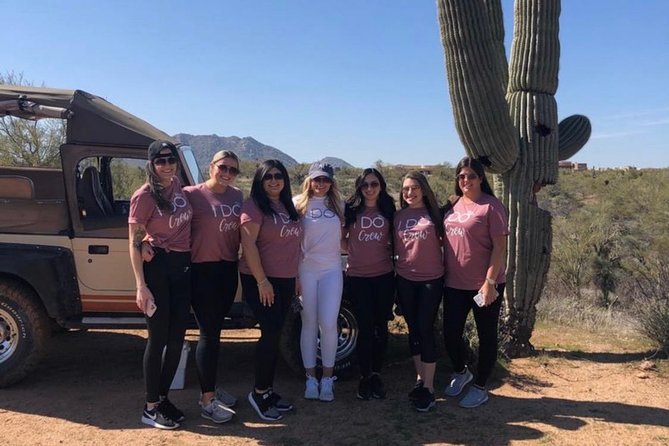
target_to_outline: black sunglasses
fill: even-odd
[[[360,188],[363,189],[370,188],[374,189],[380,186],[380,183],[377,181],[374,181],[370,182],[365,182],[361,183]]]
[[[223,164],[218,164],[220,165],[216,165],[217,169],[223,173],[228,173],[234,176],[236,176],[240,173],[239,169],[232,166],[228,166]]]
[[[162,157],[158,157],[153,160],[153,164],[159,166],[167,165],[168,164],[173,165],[177,163],[177,158],[173,156],[164,156]]]
[[[466,179],[471,181],[476,179],[479,178],[479,175],[475,173],[471,173],[469,174],[458,174],[457,176],[458,180],[463,181]]]
[[[263,182],[264,181],[276,180],[274,181],[284,180],[284,175],[281,173],[276,173],[272,174],[270,173],[266,173],[262,178]]]

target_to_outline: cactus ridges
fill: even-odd
[[[446,65],[449,81],[449,90],[453,107],[455,122],[460,138],[468,154],[473,157],[486,157],[491,161],[490,171],[498,173],[504,172],[512,167],[517,157],[518,149],[518,141],[509,115],[508,106],[505,99],[505,89],[500,77],[503,71],[495,62],[499,56],[499,44],[493,40],[487,11],[482,1],[457,0],[452,2],[439,2],[439,13],[441,20],[441,34],[446,56]]]
[[[558,158],[560,161],[569,159],[577,153],[587,142],[591,134],[591,124],[589,119],[582,115],[573,115],[560,122],[558,127],[559,131],[559,139]]]
[[[555,94],[558,84],[558,74],[560,46],[558,37],[560,5],[560,0],[543,0],[539,1],[519,0],[515,2],[514,14],[515,20],[514,36],[511,52],[511,60],[509,72],[509,93],[516,91],[531,91],[539,93]]]
[[[530,339],[536,312],[550,262],[552,236],[550,214],[537,207],[535,194],[546,184],[554,183],[557,179],[558,160],[567,154],[573,154],[586,143],[590,133],[590,124],[586,117],[569,118],[558,126],[557,107],[554,96],[557,89],[560,46],[558,40],[560,0],[516,0],[514,9],[515,23],[510,63],[507,64],[502,45],[503,31],[499,0],[438,0],[439,19],[446,60],[449,88],[457,129],[467,153],[471,157],[487,156],[493,163],[491,171],[495,173],[495,191],[508,208],[510,233],[508,241],[507,266],[507,283],[501,329],[509,343],[502,346],[512,355],[528,353],[531,348]]]

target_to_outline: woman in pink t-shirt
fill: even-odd
[[[267,160],[258,167],[254,176],[249,198],[243,203],[241,215],[241,241],[243,253],[239,266],[243,297],[253,311],[260,327],[261,335],[256,345],[254,389],[248,394],[248,401],[261,419],[269,421],[281,420],[283,412],[293,410],[293,405],[273,391],[273,385],[280,337],[286,313],[295,297],[302,230],[298,214],[293,204],[289,177],[284,165],[278,160]]]
[[[190,245],[192,207],[182,191],[179,179],[179,157],[176,146],[168,141],[155,141],[148,147],[147,182],[131,196],[128,224],[130,237],[129,252],[137,289],[136,300],[138,307],[145,313],[148,332],[148,337],[143,363],[146,392],[146,403],[141,420],[144,424],[163,429],[176,429],[185,415],[168,400],[167,395],[179,363],[191,302]],[[148,241],[156,255],[149,261],[143,261],[141,250],[143,241]]]
[[[364,400],[385,398],[386,392],[380,375],[386,351],[388,335],[388,321],[392,316],[395,282],[392,257],[392,224],[395,211],[395,200],[388,194],[385,179],[377,169],[367,168],[356,178],[354,194],[346,201],[343,245],[348,253],[346,274],[348,283],[349,295],[354,306],[359,329],[356,351],[360,372],[357,398]]]
[[[408,326],[410,350],[413,357],[416,373],[416,382],[409,396],[418,412],[428,412],[435,404],[433,381],[436,362],[436,350],[433,327],[442,298],[444,273],[441,243],[443,232],[440,210],[433,192],[425,176],[419,172],[409,172],[403,179],[400,203],[402,209],[395,213],[393,229],[394,233],[394,249],[396,256],[396,280],[397,292],[401,310]]]
[[[234,152],[223,150],[214,154],[209,166],[209,180],[197,185],[185,187],[184,191],[193,207],[192,230],[192,306],[200,331],[195,357],[201,390],[200,404],[202,417],[218,423],[229,421],[235,413],[227,408],[236,404],[236,398],[221,389],[216,389],[216,382],[222,324],[234,300],[238,284],[238,262],[240,242],[239,228],[243,193],[232,185],[239,173],[239,159]]]
[[[445,287],[443,324],[446,349],[455,370],[445,391],[446,396],[459,396],[467,384],[474,379],[474,383],[458,404],[462,407],[471,408],[479,406],[489,400],[485,385],[497,359],[497,326],[505,284],[505,266],[506,240],[508,233],[508,219],[505,207],[494,195],[486,177],[483,165],[476,159],[464,157],[456,167],[455,193],[459,197],[453,206],[446,206],[443,224],[445,233],[444,242],[444,262],[447,273]],[[473,310],[479,341],[479,351],[477,373],[475,378],[465,365],[466,351],[462,335],[469,310]],[[479,304],[473,299],[478,295]]]

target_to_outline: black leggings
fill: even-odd
[[[442,298],[443,290],[443,277],[427,281],[412,281],[397,275],[397,290],[400,307],[409,330],[409,345],[412,356],[420,355],[422,363],[436,363],[436,345],[434,335],[434,324]]]
[[[264,306],[260,301],[260,297],[256,280],[252,275],[240,273],[243,298],[253,311],[261,329],[261,335],[256,345],[255,360],[255,389],[262,390],[272,388],[278,356],[279,344],[282,329],[286,314],[295,295],[295,278],[268,278],[274,289],[274,304],[270,306]]]
[[[157,309],[152,317],[145,317],[148,330],[148,338],[143,360],[147,402],[158,402],[160,397],[167,395],[178,366],[190,311],[191,289],[190,252],[168,252],[154,247],[155,255],[151,262],[144,262],[143,267],[146,284],[154,296]]]
[[[359,333],[356,348],[361,377],[369,377],[373,372],[380,373],[386,351],[388,338],[388,322],[394,300],[394,273],[392,272],[380,276],[372,277],[346,277],[352,302],[354,306],[359,329]]]
[[[199,328],[200,333],[195,356],[199,381],[202,393],[214,392],[216,383],[218,359],[220,347],[220,336],[223,322],[232,305],[238,286],[237,262],[224,261],[192,263],[192,306]]]
[[[505,284],[497,284],[498,297],[490,306],[480,307],[473,301],[473,297],[477,294],[479,290],[462,290],[445,287],[444,308],[443,327],[445,346],[455,371],[460,372],[465,369],[466,351],[463,335],[465,324],[469,310],[473,310],[479,341],[478,364],[475,384],[484,387],[492,371],[497,359],[498,327],[498,321]]]

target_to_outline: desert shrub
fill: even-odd
[[[638,309],[636,318],[638,331],[647,337],[656,344],[657,348],[663,351],[669,357],[669,299],[654,299],[656,300],[642,302]]]

